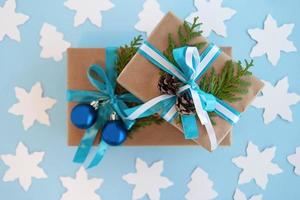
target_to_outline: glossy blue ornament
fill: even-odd
[[[77,127],[81,129],[87,129],[91,127],[95,122],[97,118],[97,111],[92,105],[88,104],[78,104],[72,109],[71,116],[71,122]]]
[[[102,139],[107,143],[110,145],[115,146],[122,144],[126,139],[127,135],[127,131],[122,121],[120,120],[109,120],[104,126],[102,130]]]

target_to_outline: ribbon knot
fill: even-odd
[[[189,80],[187,83],[189,86],[190,84],[191,89],[195,90],[199,90],[199,87],[197,83],[193,80]]]
[[[89,152],[96,138],[97,133],[98,133],[110,118],[110,115],[115,111],[123,121],[127,129],[131,128],[136,121],[127,119],[124,110],[127,109],[125,102],[141,102],[136,97],[129,93],[118,95],[115,93],[117,73],[115,69],[115,65],[117,48],[112,47],[110,48],[106,48],[106,67],[105,71],[100,65],[94,65],[90,66],[87,72],[87,75],[90,82],[97,90],[96,91],[78,90],[68,90],[68,101],[78,102],[83,103],[90,103],[94,101],[100,101],[100,105],[101,107],[98,111],[98,115],[97,120],[93,126],[87,129],[79,145],[76,153],[74,157],[73,161],[79,163],[83,163],[86,159]],[[108,145],[102,139],[99,146],[99,147],[92,161],[89,166],[90,167],[96,166],[100,162],[103,157],[105,152]],[[101,104],[102,100],[106,102]]]
[[[178,94],[186,90],[190,92],[194,105],[196,111],[196,115],[184,115],[180,115],[184,134],[186,139],[195,139],[199,137],[199,130],[197,126],[196,116],[200,119],[201,124],[205,126],[211,145],[211,150],[214,150],[218,144],[215,132],[207,112],[213,111],[233,125],[239,118],[240,113],[222,101],[218,99],[211,94],[207,94],[199,88],[197,82],[201,76],[205,73],[208,68],[221,53],[220,49],[216,46],[210,43],[207,48],[199,55],[198,49],[195,47],[186,46],[174,49],[173,52],[174,61],[178,64],[178,67],[173,64],[157,49],[148,42],[146,42],[139,48],[138,52],[156,66],[165,72],[177,78],[185,84],[185,85],[178,89]],[[175,117],[179,115],[176,109],[176,95],[161,95],[150,100],[143,104],[136,107],[125,110],[128,115],[127,119],[135,119],[148,116],[155,113],[159,113],[163,118],[169,122],[172,122]]]
[[[119,97],[113,94],[112,95],[111,93],[109,102],[112,104],[116,103],[118,98]]]
[[[203,92],[204,93],[200,94],[202,99],[203,99],[204,104],[203,106],[206,111],[211,112],[215,111],[217,105],[217,101],[215,96],[211,94]]]

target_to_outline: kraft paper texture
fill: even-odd
[[[88,69],[90,65],[95,64],[105,67],[105,48],[70,48],[67,52],[68,61],[67,66],[67,77],[67,85],[68,89],[77,90],[96,90],[90,83],[86,75]],[[138,130],[134,132],[131,137],[127,139],[124,145],[133,146],[156,146],[195,145],[199,145],[193,141],[184,139],[181,132],[176,128],[167,122],[163,122],[162,124],[158,125],[154,124]],[[78,129],[71,123],[70,118],[70,113],[72,108],[77,104],[73,102],[69,102],[68,105],[67,118],[68,140],[68,145],[72,146],[76,146],[79,144],[82,137],[84,133],[84,130]],[[231,144],[231,136],[230,133],[222,143],[222,145],[227,146]],[[231,55],[231,48],[223,48],[224,51]],[[98,144],[101,132],[99,132],[95,144]]]
[[[118,78],[118,82],[126,89],[143,101],[149,100],[160,95],[157,85],[160,75],[160,69],[151,63],[138,53],[137,53],[123,70]],[[148,42],[149,42],[162,52],[167,48],[168,42],[168,35],[169,33],[173,34],[175,41],[177,36],[178,27],[184,23],[169,11],[156,27],[148,38]],[[246,77],[245,79],[251,82],[248,94],[244,95],[241,101],[228,105],[230,105],[240,112],[244,112],[251,103],[263,86],[263,83],[254,76]],[[218,142],[220,145],[229,133],[232,127],[228,122],[219,117],[213,117],[217,125],[214,126]],[[211,150],[209,139],[206,131],[199,121],[198,126],[201,134],[198,139],[194,140],[194,141],[208,150]],[[215,68],[216,72],[220,72],[227,60],[231,60],[230,56],[223,51],[221,54],[212,65]],[[192,44],[198,42],[205,42],[209,45],[209,41],[205,38],[200,36],[190,43]],[[172,124],[180,130],[182,130],[180,125],[174,123]],[[200,52],[204,50],[204,47]]]

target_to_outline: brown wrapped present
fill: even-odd
[[[101,66],[105,66],[105,48],[70,48],[67,53],[68,61],[68,68],[67,85],[68,89],[75,90],[96,90],[90,83],[86,75],[87,69],[93,64],[97,64]],[[125,145],[131,146],[162,145],[197,145],[196,143],[190,140],[185,140],[182,136],[181,132],[168,123],[164,122],[159,125],[154,124],[138,130],[133,133],[131,138],[129,138],[125,141]],[[68,102],[68,116],[67,120],[68,134],[68,145],[75,146],[79,144],[82,137],[84,133],[84,130],[76,128],[70,121],[70,113],[72,109],[77,103],[72,102]],[[229,135],[223,140],[222,144],[227,146],[231,144],[231,136]],[[231,55],[231,48],[223,48],[224,51]],[[95,143],[99,143],[100,134],[99,132],[97,139]]]
[[[157,85],[160,77],[161,70],[146,59],[141,54],[137,53],[131,60],[119,76],[117,81],[127,90],[143,101],[147,101],[160,95]],[[161,21],[153,31],[148,39],[149,43],[162,52],[167,49],[168,45],[169,34],[177,36],[179,27],[183,25],[183,22],[171,13],[168,13]],[[238,111],[243,112],[256,96],[263,86],[262,82],[253,76],[248,76],[244,79],[251,83],[248,89],[248,93],[242,96],[240,101],[233,103],[227,103]],[[215,124],[214,128],[216,133],[217,143],[220,144],[226,137],[232,129],[232,125],[220,117],[216,116],[214,119]],[[205,129],[198,120],[198,126],[201,132],[200,137],[194,140],[194,141],[210,151],[211,149],[209,138]],[[220,73],[227,61],[231,60],[231,57],[226,54],[227,53],[222,52],[213,64],[213,68],[215,69],[216,73]],[[204,42],[208,45],[209,42],[204,37],[200,36],[193,40],[190,44]],[[173,122],[172,124],[179,129],[183,130],[180,124]],[[178,43],[178,37],[174,37],[176,43]],[[200,52],[206,48],[201,48]]]

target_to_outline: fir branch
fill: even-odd
[[[211,69],[210,73],[206,73],[202,78],[199,84],[200,88],[206,92],[212,94],[222,100],[230,102],[234,102],[238,101],[242,99],[242,95],[248,93],[248,88],[252,84],[243,78],[252,74],[249,70],[253,65],[253,59],[249,62],[245,59],[245,67],[243,67],[241,62],[234,63],[233,61],[227,61],[220,74],[216,73],[214,68]],[[173,57],[173,50],[176,48],[188,45],[195,38],[201,35],[202,31],[198,31],[202,23],[198,23],[198,17],[195,17],[192,24],[185,21],[183,25],[178,28],[178,39],[179,43],[177,43],[172,34],[168,34],[168,45],[164,53],[165,57],[172,63],[176,66],[178,66]],[[206,43],[197,43],[192,45],[200,49],[204,47]],[[214,113],[209,113],[210,117],[212,121],[213,125],[216,125],[213,119],[216,114]],[[180,119],[178,117],[177,122],[180,123]],[[166,73],[162,72],[161,74]]]
[[[132,136],[133,132],[134,132],[142,128],[144,128],[150,125],[154,124],[158,124],[158,125],[162,123],[163,122],[165,121],[157,114],[150,116],[146,118],[144,118],[138,119],[132,128],[133,129],[130,129],[129,133],[129,137]]]
[[[243,67],[241,61],[235,63],[231,60],[226,62],[226,63],[220,74],[217,74],[213,67],[210,72],[211,73],[206,73],[201,80],[199,84],[200,88],[206,92],[212,94],[222,100],[225,100],[229,102],[235,102],[241,100],[242,98],[241,96],[248,93],[248,89],[251,83],[245,80],[244,77],[252,75],[252,73],[248,70],[253,66],[253,59],[249,62],[245,59],[245,67]]]
[[[177,66],[177,64],[174,59],[173,54],[172,55],[173,49],[174,49],[178,47],[171,33],[169,33],[168,36],[168,45],[167,49],[163,52],[165,56],[169,61]]]
[[[121,72],[136,53],[138,49],[141,45],[143,41],[142,36],[140,35],[135,37],[134,37],[132,41],[128,44],[126,44],[120,47],[117,54],[116,66],[117,70],[117,72],[118,76]],[[164,120],[158,115],[155,115],[136,120],[136,122],[132,128],[129,132],[129,138],[132,138],[132,134],[136,131],[147,126],[154,124],[161,124]],[[116,92],[119,94],[127,92],[121,85],[117,84]],[[131,102],[129,106],[135,106],[136,104]]]
[[[128,44],[126,44],[122,46],[118,49],[116,63],[116,69],[118,76],[136,53],[138,49],[141,45],[143,40],[141,35],[137,35],[139,36],[134,37],[132,41]],[[121,94],[127,92],[121,85],[117,84],[116,91],[117,94]]]
[[[202,31],[199,30],[201,25],[202,24],[198,22],[199,18],[195,17],[192,24],[191,24],[186,21],[179,27],[177,32],[179,43],[176,43],[174,37],[170,32],[168,35],[168,45],[165,51],[163,52],[165,57],[172,63],[177,66],[177,64],[174,59],[173,56],[173,50],[176,48],[189,45],[190,42],[194,39],[202,34]],[[199,49],[203,48],[204,47],[206,43],[204,42],[200,42],[192,45],[195,46]]]
[[[251,75],[251,72],[249,70],[253,65],[253,59],[249,62],[245,59],[245,67],[243,67],[241,62],[233,63],[233,61],[228,61],[225,65],[220,74],[216,73],[214,68],[211,69],[210,73],[206,73],[202,78],[199,84],[200,88],[206,92],[210,93],[219,98],[230,102],[234,102],[240,100],[242,94],[247,94],[250,83],[243,79],[243,77]],[[176,48],[188,45],[195,38],[201,35],[202,31],[199,30],[201,25],[202,24],[198,22],[199,18],[195,17],[192,24],[184,21],[183,25],[179,27],[177,32],[178,36],[179,43],[176,42],[172,34],[168,34],[168,45],[164,53],[165,57],[172,63],[177,66],[177,64],[173,57],[173,50]],[[197,43],[193,45],[200,49],[206,44],[204,43]]]
[[[130,44],[125,44],[125,45],[120,47],[118,51],[116,65],[118,74],[122,73],[121,72],[131,59],[136,53],[138,49],[141,45],[143,40],[141,35],[137,35],[139,36],[134,37]]]
[[[211,69],[210,73],[206,73],[202,78],[199,84],[200,88],[206,92],[210,93],[219,98],[226,101],[230,102],[234,102],[240,100],[242,94],[246,94],[251,83],[245,80],[244,77],[252,74],[249,70],[253,65],[253,59],[249,62],[245,59],[245,67],[243,67],[241,62],[234,63],[233,61],[227,61],[223,69],[219,74],[215,72],[214,68]],[[177,33],[179,42],[177,43],[172,34],[168,34],[168,46],[163,53],[168,60],[175,65],[177,65],[173,57],[173,50],[176,48],[188,45],[192,40],[201,35],[202,31],[199,31],[201,23],[198,23],[198,19],[199,18],[195,17],[192,24],[185,21],[182,26],[179,27]],[[141,34],[132,40],[129,45],[121,46],[118,52],[116,64],[118,74],[121,72],[135,54],[142,43],[142,39]],[[130,132],[130,135],[135,131],[141,128],[148,126],[152,124],[160,124],[164,121],[158,115],[154,115],[149,117],[137,120],[137,122]],[[204,47],[205,43],[201,42],[192,45],[200,49]],[[118,85],[117,89],[122,88],[118,90],[124,92],[127,91],[119,85]],[[213,113],[209,113],[210,117],[212,118],[216,115]],[[176,122],[180,124],[180,119]]]
[[[183,25],[178,28],[178,33],[180,45],[181,46],[187,45],[190,41],[196,37],[201,36],[202,32],[199,29],[201,25],[201,23],[198,23],[199,17],[195,17],[192,24],[190,24],[186,21],[184,21]]]

